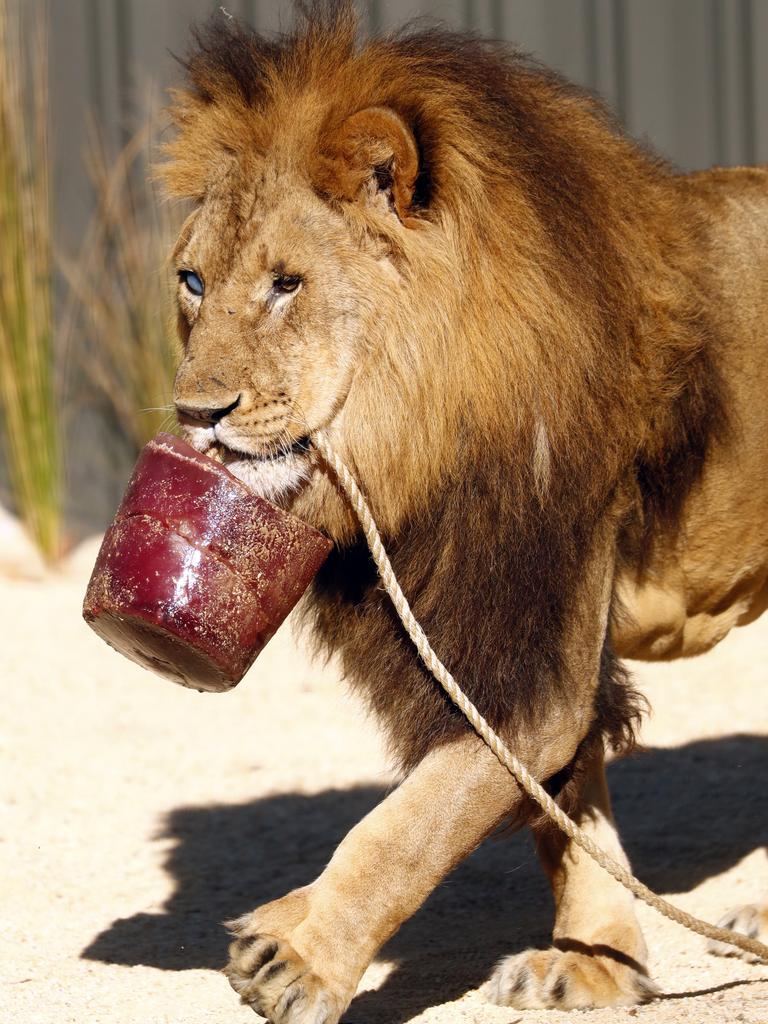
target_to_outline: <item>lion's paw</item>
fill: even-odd
[[[731,910],[717,922],[718,926],[742,933],[750,938],[756,939],[764,943],[768,943],[768,903],[756,903],[743,905]],[[752,954],[722,942],[710,940],[708,944],[708,951],[714,955],[739,957],[749,962],[759,962],[760,958]]]
[[[242,928],[243,933],[230,945],[230,960],[224,972],[243,1003],[274,1024],[337,1024],[345,1007],[321,979],[288,943],[267,934],[249,934]]]
[[[656,986],[644,973],[608,957],[551,948],[547,950],[528,950],[501,960],[483,990],[491,1002],[520,1009],[555,1009],[564,1010],[636,1005],[647,1002],[659,994]]]

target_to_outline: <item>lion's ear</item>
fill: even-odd
[[[370,107],[351,116],[322,139],[315,174],[316,182],[321,190],[336,198],[363,202],[380,201],[384,195],[401,222],[407,218],[418,172],[418,151],[413,135],[401,117],[392,110],[381,107]]]

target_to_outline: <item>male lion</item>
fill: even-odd
[[[200,33],[172,111],[179,129],[162,172],[170,193],[196,202],[175,249],[184,353],[174,397],[191,442],[218,455],[253,488],[325,530],[337,547],[312,589],[308,612],[320,641],[340,654],[347,675],[380,717],[406,780],[346,837],[317,881],[236,921],[228,977],[244,1001],[277,1023],[337,1022],[376,951],[454,866],[503,822],[532,823],[557,904],[553,948],[515,956],[499,965],[488,988],[493,999],[519,1008],[630,1005],[654,994],[631,897],[544,822],[423,668],[379,584],[358,524],[330,477],[307,453],[307,438],[322,427],[369,497],[404,591],[437,652],[510,747],[614,857],[624,857],[612,823],[603,767],[603,745],[628,746],[639,704],[615,656],[672,657],[701,652],[765,608],[768,591],[768,345],[768,172],[747,168],[682,176],[625,137],[600,102],[532,62],[493,43],[436,29],[410,31],[360,44],[350,3],[311,4],[294,34],[266,39],[223,17]]]

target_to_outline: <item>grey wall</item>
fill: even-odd
[[[683,168],[768,161],[768,0],[360,0],[369,29],[386,29],[421,14],[517,43],[576,81],[600,92],[613,105],[632,134],[647,138],[662,152]],[[162,89],[179,74],[169,51],[184,54],[190,23],[220,6],[210,0],[49,0],[52,23],[51,83],[57,244],[61,253],[73,257],[80,246],[91,211],[91,193],[83,163],[90,123],[94,117],[114,148],[131,135],[149,109],[162,125]],[[108,518],[127,472],[126,457],[109,437],[103,413],[86,401],[77,420],[73,447],[78,456],[73,465],[73,511],[80,520],[79,532]],[[290,0],[223,0],[226,9],[267,31],[290,22]]]

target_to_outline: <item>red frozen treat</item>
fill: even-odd
[[[254,494],[224,467],[173,435],[159,433],[143,450],[116,515],[104,538],[85,597],[83,613],[87,622],[111,646],[130,659],[181,684],[198,690],[223,691],[235,686],[296,603],[328,555],[332,543],[314,528]]]

